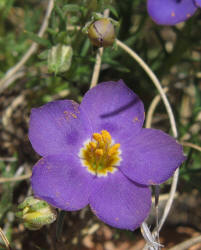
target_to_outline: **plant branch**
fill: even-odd
[[[100,72],[102,58],[103,52],[104,50],[102,46],[101,48],[99,48],[97,53],[96,56],[96,62],[94,67],[91,81],[90,86],[90,88],[92,88],[96,86],[97,85]],[[104,17],[108,17],[109,15],[109,9],[106,9],[104,12]]]
[[[20,176],[7,178],[0,178],[0,184],[7,182],[12,182],[25,180],[30,178],[32,174],[30,173]]]
[[[154,112],[157,106],[161,99],[161,97],[162,96],[159,95],[155,96],[150,105],[148,109],[146,117],[145,126],[147,128],[151,128],[152,120]],[[163,89],[165,94],[166,92],[167,94],[168,89],[169,88],[165,88]]]
[[[181,141],[180,143],[184,146],[189,147],[190,147],[201,152],[201,147],[195,144],[188,142]]]
[[[11,248],[8,240],[1,227],[0,228],[0,236],[2,239],[6,247],[6,250],[11,250]]]
[[[193,238],[192,238],[181,243],[169,249],[170,250],[187,250],[192,246],[198,243],[201,243],[201,235],[198,236]]]

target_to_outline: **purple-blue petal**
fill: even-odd
[[[80,161],[78,157],[73,155],[53,155],[45,157],[38,161],[34,167],[31,180],[32,187],[35,196],[40,198],[46,201],[50,204],[60,209],[69,211],[78,210],[84,207],[88,204],[89,195],[92,188],[93,176],[87,172],[85,168],[80,165]]]
[[[148,187],[137,185],[122,174],[121,171],[118,171],[113,174],[111,174],[105,178],[98,178],[94,179],[94,186],[91,194],[89,200],[90,205],[93,211],[100,220],[116,228],[134,230],[141,225],[141,224],[145,219],[147,217],[150,210],[151,202],[151,193]]]
[[[114,134],[117,143],[119,137],[127,139],[132,132],[134,134],[139,132],[142,127],[144,120],[144,108],[143,104],[137,95],[130,89],[126,86],[122,80],[116,82],[106,82],[99,84],[95,87],[90,90],[86,93],[80,106],[86,113],[88,117],[92,124],[94,132],[99,132],[102,130],[108,130],[113,137]]]
[[[201,7],[201,0],[194,0],[196,6]]]
[[[158,184],[162,183],[172,176],[174,172],[182,163],[185,159],[181,145],[177,143],[175,139],[167,134],[159,130],[151,129],[142,129],[138,135],[133,137],[130,141],[122,144],[122,160],[120,168],[123,173],[129,178],[138,183],[145,185],[151,185]]]
[[[73,101],[67,100],[62,100],[58,101],[51,102],[41,107],[32,109],[30,121],[29,134],[29,138],[33,147],[37,153],[43,156],[54,154],[68,153],[78,152],[80,147],[84,143],[82,142],[91,136],[91,132],[90,125],[84,114],[80,110],[78,104]]]
[[[147,5],[148,13],[157,24],[166,25],[174,25],[180,22],[184,21],[193,15],[197,8],[194,3],[193,0],[147,0]]]

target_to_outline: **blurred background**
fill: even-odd
[[[179,134],[178,140],[185,143],[184,149],[187,159],[180,169],[180,178],[174,204],[167,220],[161,232],[161,243],[165,245],[165,249],[169,249],[180,242],[201,234],[201,155],[200,151],[201,143],[201,18],[201,9],[197,11],[195,15],[187,21],[174,26],[160,26],[155,24],[148,15],[145,0],[127,0],[121,1],[99,0],[56,0],[47,27],[43,36],[38,35],[50,1],[46,0],[0,0],[0,225],[14,250],[58,250],[71,249],[126,250],[143,249],[144,241],[139,230],[132,232],[111,228],[100,221],[94,216],[88,207],[78,212],[70,212],[65,214],[63,230],[56,241],[56,222],[37,231],[28,231],[15,215],[18,204],[24,200],[27,196],[32,194],[29,179],[32,167],[39,157],[33,150],[27,136],[30,112],[31,108],[36,107],[56,99],[72,99],[80,103],[83,95],[89,88],[97,52],[97,48],[93,46],[87,36],[78,27],[84,27],[91,19],[93,12],[103,13],[105,9],[110,9],[110,16],[120,24],[116,28],[116,37],[125,43],[142,57],[159,78],[163,86],[168,88],[167,95],[173,108]],[[153,98],[157,95],[157,91],[141,67],[121,49],[114,45],[105,49],[103,54],[99,82],[123,79],[127,85],[137,93],[144,103],[146,113]],[[164,105],[160,101],[152,120],[152,127],[161,129],[166,132],[171,134],[170,124]],[[69,53],[66,59],[67,66],[55,64],[51,60],[50,54],[54,46],[67,45],[72,51],[72,59]],[[37,46],[27,61],[10,77],[5,79],[6,72],[19,62],[33,43]],[[161,212],[167,199],[171,180],[161,186]],[[147,222],[153,226],[156,224],[154,210]],[[201,249],[201,243],[189,249]],[[0,249],[6,249],[0,239]]]

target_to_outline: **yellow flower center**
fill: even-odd
[[[81,159],[82,165],[86,167],[89,172],[95,175],[100,176],[107,176],[108,172],[113,173],[117,170],[117,165],[118,167],[121,160],[120,154],[121,154],[120,148],[120,144],[114,144],[112,140],[112,138],[110,134],[107,130],[102,130],[101,133],[94,133],[92,136],[92,140],[86,142],[83,148],[81,148],[79,155]]]

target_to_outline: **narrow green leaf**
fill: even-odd
[[[110,5],[111,6],[108,6],[109,9],[113,15],[117,18],[119,18],[118,12],[117,11],[114,7]]]

